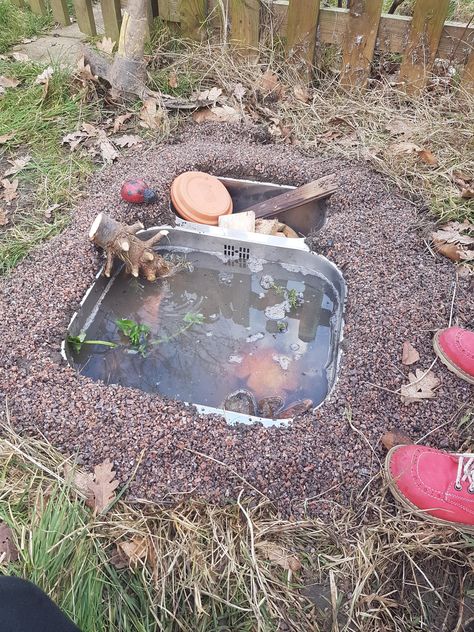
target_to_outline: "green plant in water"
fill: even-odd
[[[292,310],[293,309],[297,309],[302,303],[302,298],[300,294],[297,290],[293,289],[290,289],[286,294],[286,298]]]
[[[183,333],[194,325],[199,325],[204,323],[204,317],[202,313],[187,312],[183,318],[185,325],[169,336],[165,336],[151,341],[151,344],[158,344],[165,343],[169,342]]]
[[[283,333],[287,331],[288,327],[288,323],[285,321],[277,321],[277,330],[279,333]]]
[[[115,321],[119,330],[125,337],[129,339],[132,348],[144,355],[146,351],[150,329],[148,325],[138,323],[130,319],[118,319]]]
[[[70,335],[67,336],[67,342],[73,349],[75,353],[79,354],[84,344],[95,345],[100,345],[114,348],[117,346],[114,342],[99,340],[86,340],[86,334],[83,330],[79,335],[74,336]]]

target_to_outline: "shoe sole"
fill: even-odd
[[[462,379],[466,381],[471,384],[474,384],[474,377],[470,375],[454,364],[447,356],[442,349],[439,343],[439,337],[442,331],[437,331],[433,338],[433,347],[436,354],[444,365],[452,372]]]
[[[390,472],[390,464],[394,451],[403,446],[394,446],[389,451],[386,457],[384,476],[387,483],[394,498],[400,502],[405,507],[418,516],[434,524],[441,526],[448,527],[471,534],[474,534],[474,525],[470,526],[465,524],[446,520],[432,516],[419,508],[406,498],[399,490],[395,483],[395,481]]]

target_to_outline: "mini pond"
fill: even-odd
[[[86,334],[86,339],[112,343],[115,347],[99,344],[65,345],[67,360],[83,375],[112,384],[119,384],[195,404],[204,412],[214,412],[225,407],[228,421],[247,421],[254,418],[274,419],[299,400],[311,400],[311,408],[321,404],[335,382],[345,291],[344,282],[338,269],[323,257],[310,253],[302,241],[245,233],[246,240],[231,238],[218,228],[202,227],[202,234],[185,228],[171,228],[168,237],[155,248],[161,255],[179,261],[182,269],[170,277],[152,283],[127,276],[119,266],[109,280],[99,274],[69,325],[69,335]],[[142,326],[134,345],[126,328],[116,322],[125,319]],[[252,402],[242,402],[242,392],[252,395]],[[143,232],[143,239],[151,236],[157,228]]]

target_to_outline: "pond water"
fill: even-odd
[[[332,324],[339,310],[337,292],[325,278],[261,260],[224,262],[221,257],[209,253],[187,252],[185,269],[168,278],[151,283],[119,273],[107,286],[100,300],[85,322],[86,339],[107,341],[117,344],[115,348],[94,344],[83,344],[79,352],[69,351],[71,362],[81,374],[111,384],[118,384],[192,403],[221,408],[232,393],[240,389],[250,392],[257,402],[266,398],[281,398],[281,408],[303,399],[311,400],[313,406],[320,404],[328,393],[328,372],[334,370],[336,340]],[[117,319],[129,319],[149,328],[148,334],[140,336],[141,351],[133,347],[117,325]],[[161,247],[160,255],[171,255]]]

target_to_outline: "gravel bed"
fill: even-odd
[[[435,399],[404,407],[395,391],[406,381],[409,369],[401,364],[402,343],[408,339],[422,355],[416,367],[427,369],[435,358],[431,343],[432,333],[448,324],[456,270],[450,262],[429,252],[419,233],[420,212],[363,163],[355,164],[338,159],[307,156],[289,146],[269,144],[262,130],[211,124],[186,128],[172,142],[141,152],[137,151],[96,177],[67,230],[37,250],[0,284],[0,395],[7,400],[13,427],[25,434],[42,435],[67,454],[77,454],[78,462],[89,468],[108,457],[114,462],[120,481],[127,481],[142,457],[128,495],[159,501],[175,501],[189,495],[215,501],[235,499],[243,486],[246,494],[258,495],[256,490],[273,501],[285,515],[300,515],[303,509],[323,516],[336,503],[348,504],[378,470],[383,456],[379,436],[396,426],[417,441],[429,433],[426,444],[449,449],[458,448],[457,411],[473,398],[473,388],[450,373],[438,361],[432,370],[443,381]],[[76,374],[60,357],[60,346],[71,316],[102,262],[99,253],[88,241],[87,232],[94,217],[101,210],[130,223],[140,218],[146,226],[173,222],[167,203],[169,187],[175,175],[190,169],[297,185],[332,172],[338,174],[339,190],[331,199],[327,224],[309,243],[342,268],[348,285],[344,351],[339,379],[331,397],[317,412],[304,414],[287,428],[229,427],[221,416],[199,416],[193,407],[127,388],[95,382]],[[145,178],[159,193],[159,202],[148,207],[130,206],[118,199],[122,180],[132,176]],[[457,280],[452,323],[472,327],[474,311],[473,289],[466,280]]]

